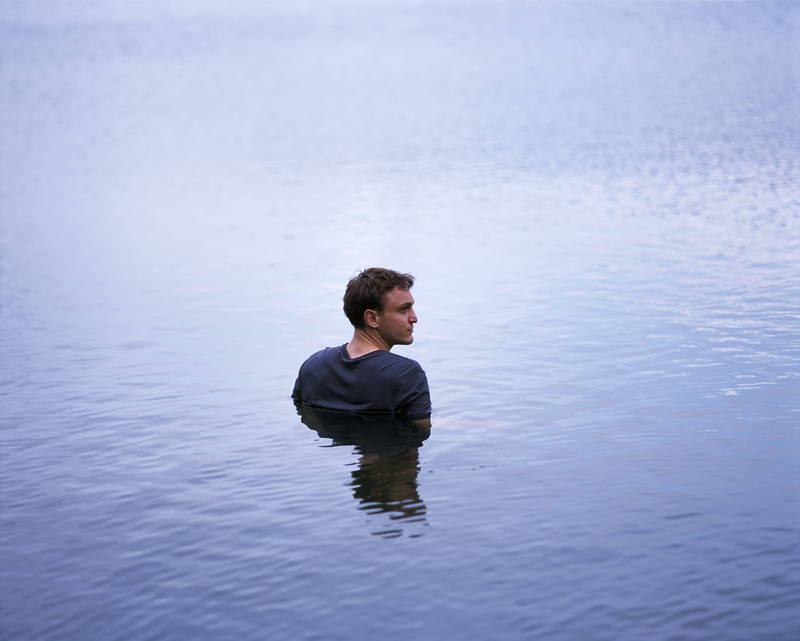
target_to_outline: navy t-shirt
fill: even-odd
[[[426,418],[431,415],[430,393],[425,373],[416,361],[382,350],[377,350],[355,358],[350,358],[345,345],[326,348],[312,355],[302,364],[291,397],[310,405],[329,409],[361,412],[400,413],[412,419]]]

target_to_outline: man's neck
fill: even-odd
[[[380,350],[387,351],[391,351],[391,346],[380,336],[376,330],[369,328],[356,328],[351,340],[346,346],[347,351],[351,358],[356,358],[364,355],[368,353]]]

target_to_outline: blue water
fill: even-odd
[[[800,639],[800,133],[800,5],[790,2],[316,2],[266,4],[214,3],[0,4],[0,515],[0,638],[5,640],[298,639],[786,640]],[[416,343],[395,350],[419,361],[428,373],[434,407],[432,435],[422,444],[319,433],[302,424],[288,397],[299,365],[312,351],[350,338],[340,296],[351,274],[375,264],[415,274]]]

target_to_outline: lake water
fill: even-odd
[[[0,27],[0,279],[0,444],[0,637],[7,641],[465,639],[794,641],[800,634],[800,4],[789,2],[425,2],[173,3],[19,3],[3,0]],[[386,440],[314,431],[302,423],[288,397],[299,365],[312,351],[350,339],[340,300],[348,277],[372,264],[412,272],[419,319],[414,345],[395,350],[420,362],[428,374],[434,407],[432,436],[421,444],[385,427]]]

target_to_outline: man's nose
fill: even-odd
[[[412,323],[417,323],[418,321],[417,315],[416,314],[414,310],[412,308],[409,320]]]

